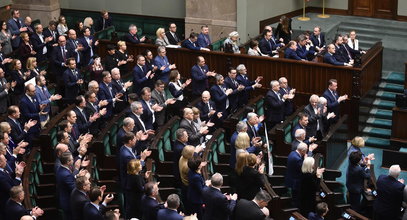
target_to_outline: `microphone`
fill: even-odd
[[[220,32],[219,36],[218,34],[218,39],[220,39],[222,34],[224,33],[222,32],[224,31]]]

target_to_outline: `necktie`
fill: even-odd
[[[66,52],[65,47],[62,47],[62,54],[64,62],[66,62]]]
[[[254,138],[255,137],[257,137],[257,134],[255,129],[254,126],[250,126],[252,130]]]
[[[352,42],[352,48],[355,49],[355,40],[351,40]]]
[[[42,87],[42,91],[45,97],[47,97],[45,87],[46,86]]]
[[[176,42],[177,41],[178,42],[179,41],[176,35],[176,33],[173,33],[173,36]]]
[[[85,120],[85,122],[87,122],[87,118],[83,110],[80,110],[81,113]]]
[[[209,113],[211,111],[211,107],[209,102],[209,100],[207,104],[208,110]]]
[[[317,40],[318,38],[318,46],[322,46],[321,45],[320,35],[319,34]]]
[[[235,81],[237,80],[232,79],[232,81],[236,88],[238,86],[237,82]]]
[[[16,22],[16,23],[19,29],[21,28],[20,21],[18,19],[14,21]]]
[[[140,116],[137,115],[137,117],[139,121],[142,126],[143,132],[147,131],[146,130],[144,123],[141,119]]]
[[[56,40],[56,36],[54,31],[51,31],[53,38],[54,42]]]
[[[335,91],[331,91],[332,94],[336,102],[337,99],[336,96],[336,92]]]
[[[105,26],[106,21],[105,23],[105,19],[101,19],[103,20],[103,25],[102,29],[103,29],[107,28]]]
[[[22,132],[22,128],[20,122],[17,120],[15,120],[15,122],[20,132]]]

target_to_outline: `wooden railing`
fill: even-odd
[[[30,196],[31,197],[32,196],[29,189],[30,181],[29,182],[30,177],[30,173],[32,168],[35,156],[39,150],[39,147],[35,147],[31,149],[30,154],[28,157],[22,178],[22,184],[24,192],[24,207],[29,210],[33,207]]]
[[[347,121],[349,116],[345,115],[340,118],[336,124],[332,126],[325,137],[324,137],[316,150],[316,152],[322,153],[324,156],[324,164],[326,168],[333,169],[337,169],[339,166],[338,162],[343,161],[340,159],[346,157],[347,145],[347,140],[349,136],[347,132],[346,125],[346,119]]]

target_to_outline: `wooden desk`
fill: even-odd
[[[405,123],[407,120],[407,109],[401,109],[397,107],[394,107],[392,111],[392,128],[391,139],[392,141],[401,142],[406,144],[407,142],[407,131]]]

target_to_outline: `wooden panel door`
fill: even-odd
[[[353,0],[352,9],[352,15],[361,16],[365,16],[369,17],[373,16],[373,0]]]
[[[397,15],[397,0],[374,0],[374,17],[380,18],[391,19],[395,19]]]

